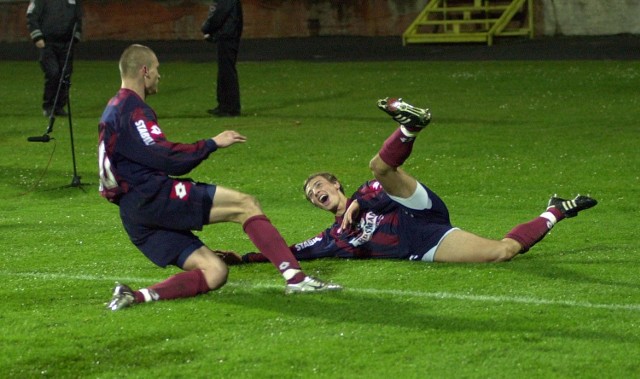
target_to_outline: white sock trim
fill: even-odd
[[[284,278],[286,281],[290,280],[297,274],[301,272],[301,270],[299,269],[286,269],[282,274]]]
[[[154,300],[153,299],[148,289],[147,288],[144,288],[139,290],[139,292],[141,292],[143,294],[145,302],[149,302]]]
[[[553,214],[553,213],[546,211],[539,216],[548,220],[547,226],[548,224],[549,229],[550,229],[554,226],[557,221],[557,219]]]
[[[416,135],[416,133],[411,132],[406,129],[404,125],[401,125],[400,127],[401,133],[408,137],[415,137]]]

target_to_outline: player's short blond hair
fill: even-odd
[[[142,66],[150,67],[156,58],[155,54],[152,49],[146,46],[138,44],[133,44],[125,49],[120,58],[119,65],[120,73],[122,78],[130,78],[135,76]]]
[[[324,178],[330,182],[336,184],[334,183],[339,183],[339,181],[337,177],[333,174],[328,172],[319,172],[309,175],[307,178],[304,182],[303,187],[303,191],[307,200],[311,201],[307,194],[307,186],[312,179],[319,176]],[[339,189],[344,195],[344,190],[342,185],[340,182],[340,186]]]

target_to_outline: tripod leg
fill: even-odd
[[[72,181],[70,185],[72,187],[82,187],[81,178],[77,173],[77,169],[75,153],[74,137],[73,132],[72,120],[72,116],[70,96],[68,96],[67,105],[68,120],[69,122],[70,140],[72,157],[73,171],[73,176]]]

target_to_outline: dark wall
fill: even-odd
[[[242,0],[245,18],[244,38],[255,38],[305,37],[321,35],[386,36],[399,36],[423,8],[428,0]],[[181,0],[152,1],[148,0],[96,0],[84,2],[84,40],[130,40],[134,39],[155,40],[192,40],[201,38],[199,27],[206,17],[211,1]],[[26,27],[26,11],[29,1],[0,1],[0,42],[28,41],[29,37]]]

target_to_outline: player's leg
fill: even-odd
[[[178,266],[186,271],[174,275],[161,282],[134,291],[126,285],[120,283],[115,287],[112,300],[107,307],[115,311],[139,303],[192,297],[219,288],[225,284],[228,273],[227,266],[190,231],[175,231],[159,229],[152,229],[129,223],[125,223],[125,227],[133,242],[152,262],[161,267],[172,265]]]
[[[206,246],[202,246],[194,251],[185,261],[182,267],[183,270],[188,271],[200,270],[203,274],[209,289],[214,290],[220,288],[226,283],[228,276],[228,267],[221,258]]]
[[[135,292],[136,302],[163,300],[167,300],[192,297],[201,294],[220,288],[226,283],[228,276],[228,269],[225,263],[211,250],[206,246],[202,245],[190,253],[184,253],[179,256],[175,265],[182,268],[185,272],[178,273],[161,282]],[[142,297],[141,299],[137,292],[141,293]]]
[[[231,222],[241,224],[244,230],[255,245],[279,270],[286,281],[300,282],[305,276],[301,269],[299,264],[288,248],[286,242],[264,214],[257,199],[253,196],[220,186],[216,186],[209,218],[210,223]]]
[[[341,289],[339,285],[329,284],[307,276],[302,270],[298,261],[292,253],[284,239],[263,212],[257,200],[252,196],[217,185],[214,196],[209,219],[210,223],[225,222],[233,222],[241,224],[245,232],[261,253],[265,255],[280,272],[287,282],[287,292],[301,292],[335,290]]]
[[[217,288],[210,288],[207,282],[206,272],[196,268],[195,270],[182,272],[174,275],[161,282],[155,284],[151,286],[134,290],[124,284],[117,284],[114,289],[112,300],[108,303],[107,308],[111,310],[116,311],[135,304],[163,300],[168,300],[193,297],[197,295],[206,293]],[[220,270],[219,273],[220,277],[214,281],[219,284],[218,287],[222,286],[226,281],[227,273]]]
[[[528,222],[516,226],[500,241],[483,238],[461,230],[455,230],[444,237],[435,253],[434,260],[440,262],[497,262],[509,260],[519,253],[525,253],[538,242],[544,238],[557,222],[569,217],[575,217],[580,211],[588,209],[596,205],[596,200],[586,196],[578,196],[572,200],[567,200],[556,197],[550,199],[547,209],[539,216]]]
[[[379,151],[370,162],[369,167],[374,175],[389,195],[401,198],[408,198],[414,194],[418,185],[415,179],[399,168],[410,155],[417,133],[429,124],[431,117],[429,110],[411,106],[400,99],[392,99],[386,98],[378,101],[378,107],[389,115],[401,125],[386,139]]]
[[[244,224],[249,218],[264,214],[259,203],[255,197],[235,190],[220,186],[215,186],[215,190],[212,195],[213,200],[209,215],[209,223],[232,222],[240,224]]]
[[[538,217],[526,223],[514,227],[505,237],[505,239],[510,239],[518,242],[522,247],[520,253],[525,253],[534,245],[538,242],[554,227],[556,223],[564,219],[577,216],[578,212],[591,208],[597,204],[596,200],[587,196],[578,195],[573,200],[567,200],[554,196],[549,201],[546,210]]]
[[[462,230],[453,230],[442,239],[435,253],[434,261],[439,262],[479,262],[477,263],[507,261],[514,257],[521,249],[521,245],[512,239],[505,239],[501,241],[487,239]]]
[[[369,167],[374,176],[380,183],[386,192],[391,196],[402,198],[408,198],[415,193],[417,186],[417,180],[400,168],[390,166],[382,160],[379,154],[376,154],[369,164]]]

